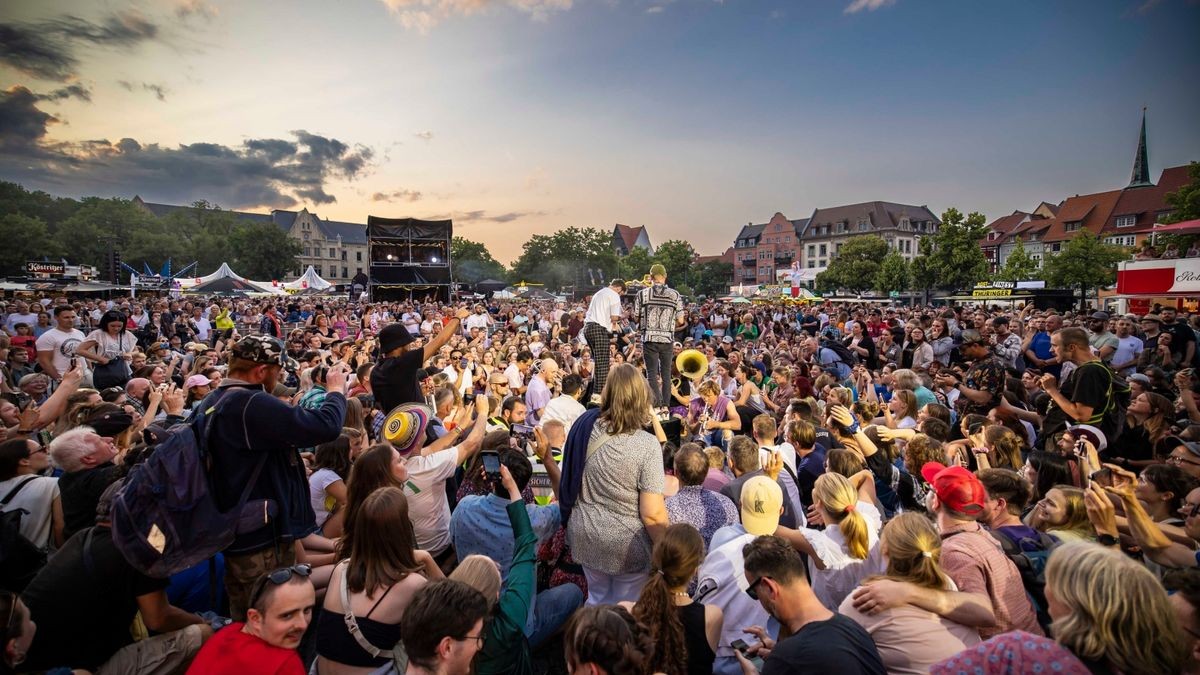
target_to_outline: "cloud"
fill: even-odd
[[[165,101],[168,90],[162,85],[150,83],[134,83],[120,79],[117,84],[128,91],[132,92],[138,89],[154,93],[156,98],[160,101]]]
[[[209,20],[216,18],[219,13],[218,9],[202,0],[180,0],[176,6],[175,11],[176,16],[182,19],[187,19],[193,16]]]
[[[844,14],[853,14],[864,10],[869,11],[874,11],[883,7],[889,6],[894,4],[896,0],[854,0],[844,10]]]
[[[0,62],[30,76],[46,80],[67,81],[73,76],[79,63],[76,52],[79,47],[109,47],[131,48],[141,43],[156,39],[159,35],[159,26],[137,12],[131,10],[109,14],[98,23],[71,15],[65,15],[57,19],[28,24],[0,23]]]
[[[91,90],[79,83],[75,83],[55,90],[47,94],[38,95],[38,100],[53,101],[61,100],[69,98],[77,98],[86,102],[91,102]]]
[[[46,135],[48,126],[59,122],[58,118],[37,108],[40,97],[24,86],[16,85],[0,93],[0,153],[36,151],[40,142]]]
[[[508,212],[493,215],[484,210],[474,210],[465,212],[456,212],[434,216],[429,219],[434,220],[440,220],[451,219],[463,224],[469,223],[480,222],[507,223],[529,217],[545,216],[548,212],[542,211],[530,211]]]
[[[19,85],[0,93],[0,178],[41,187],[64,187],[77,194],[140,194],[150,200],[185,203],[203,198],[235,208],[266,207],[289,207],[298,203],[327,204],[337,200],[327,189],[334,180],[354,180],[368,172],[374,152],[369,148],[302,130],[290,131],[291,138],[250,139],[237,146],[201,142],[168,147],[127,137],[114,142],[105,139],[76,142],[57,142],[47,138],[48,128],[60,120],[37,107],[38,95]]]
[[[434,136],[433,131],[424,131],[413,134],[414,137],[425,141],[430,141]]]
[[[442,21],[452,16],[468,16],[484,11],[493,6],[507,6],[527,14],[537,21],[547,20],[551,13],[571,9],[574,0],[379,0],[387,7],[389,11],[405,28],[425,33]]]
[[[665,6],[661,5],[654,5],[649,7],[645,11],[645,13],[650,14],[654,14],[661,13],[665,11]]]
[[[400,189],[388,193],[380,192],[375,192],[371,197],[372,202],[415,202],[420,200],[423,196],[420,191]]]

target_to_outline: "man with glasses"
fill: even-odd
[[[408,658],[407,673],[438,675],[466,675],[471,672],[471,665],[476,654],[482,649],[484,637],[483,623],[488,614],[489,603],[480,592],[460,581],[444,579],[428,583],[419,589],[406,609],[400,635]]]
[[[1174,448],[1166,459],[1166,463],[1179,467],[1183,472],[1194,479],[1200,479],[1200,443],[1194,442],[1187,442],[1179,445]]]
[[[870,635],[856,622],[823,606],[808,583],[804,561],[796,550],[783,540],[773,536],[760,536],[744,547],[744,575],[748,584],[746,591],[749,596],[756,599],[769,614],[787,628],[788,637],[777,642],[760,630],[754,632],[761,641],[749,651],[765,648],[771,650],[765,664],[764,672],[886,673],[881,657]],[[750,664],[742,652],[734,651],[739,663]]]
[[[75,327],[76,311],[69,305],[60,305],[54,309],[55,327],[48,330],[37,339],[36,346],[38,355],[37,360],[43,372],[56,382],[61,380],[63,374],[71,367],[77,346],[84,341],[85,335]]]
[[[315,589],[309,578],[311,571],[310,565],[301,564],[271,571],[258,579],[252,589],[246,623],[235,622],[220,630],[198,653],[188,672],[209,675],[242,675],[246,673],[268,673],[302,675],[307,672],[296,650],[311,620],[315,599]]]

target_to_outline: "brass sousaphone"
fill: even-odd
[[[689,349],[681,352],[676,358],[675,365],[681,376],[694,382],[698,381],[707,374],[709,365],[707,357],[700,351],[695,349]],[[674,378],[673,382],[677,390],[681,384],[680,378]]]

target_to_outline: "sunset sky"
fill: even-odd
[[[465,0],[111,1],[8,0],[0,5],[0,178],[62,195],[134,196],[172,204],[205,199],[231,209],[309,208],[330,219],[364,222],[367,215],[455,218],[455,233],[486,243],[500,261],[511,262],[530,233],[574,226],[646,225],[653,243],[685,237],[703,254],[723,251],[746,222],[764,222],[779,210],[791,218],[807,217],[814,208],[876,199],[982,211],[991,218],[1070,195],[1122,187],[1129,179],[1142,105],[1148,106],[1151,173],[1200,158],[1200,2],[1189,0],[1042,2],[875,0]]]

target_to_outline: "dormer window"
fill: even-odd
[[[1118,228],[1131,227],[1135,225],[1137,220],[1136,215],[1124,215],[1116,217],[1115,221],[1115,226]]]
[[[1081,226],[1081,221],[1074,221],[1066,223],[1064,228],[1066,232],[1074,232],[1080,230]]]

